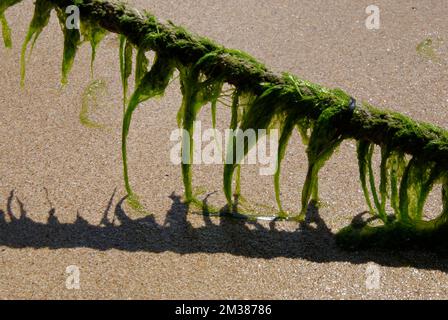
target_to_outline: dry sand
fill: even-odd
[[[92,117],[108,127],[104,130],[86,128],[79,121],[82,93],[89,82],[89,45],[81,48],[67,87],[61,90],[59,68],[63,40],[56,19],[52,17],[49,27],[43,32],[29,61],[25,89],[19,89],[19,50],[33,11],[31,1],[25,1],[6,12],[13,31],[14,49],[7,50],[0,46],[0,120],[0,268],[0,298],[144,298],[250,298],[254,299],[351,298],[448,298],[448,260],[431,252],[343,252],[334,245],[332,233],[349,223],[352,217],[366,209],[358,181],[354,142],[346,142],[322,171],[321,192],[324,204],[313,228],[301,229],[294,223],[244,223],[230,220],[208,219],[198,215],[187,215],[179,199],[183,191],[179,167],[170,163],[170,133],[176,126],[176,113],[180,103],[179,87],[173,83],[165,98],[143,104],[136,113],[129,139],[131,180],[151,216],[144,216],[121,202],[124,195],[120,151],[121,105],[117,37],[110,34],[99,48],[94,78],[107,82],[109,97],[101,100]],[[448,123],[448,7],[445,0],[375,1],[381,10],[381,29],[373,32],[365,27],[367,1],[228,0],[148,1],[139,0],[132,3],[231,47],[245,50],[278,71],[288,71],[331,87],[340,87],[359,99],[446,127]],[[306,168],[304,149],[296,136],[285,159],[282,189],[285,207],[296,211]],[[243,193],[250,201],[275,206],[272,177],[258,177],[257,168],[250,166],[243,169]],[[213,193],[210,203],[223,205],[221,166],[197,166],[193,184]],[[433,61],[416,53],[416,46],[427,38],[442,39],[436,51],[438,58]],[[66,268],[70,265],[80,267],[80,290],[66,290]],[[380,289],[366,289],[366,271],[372,263],[380,272]],[[220,128],[229,120],[228,108],[219,107]],[[427,209],[432,212],[439,210],[440,203],[431,200]],[[201,119],[210,124],[208,109]]]

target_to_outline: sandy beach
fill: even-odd
[[[182,201],[183,187],[180,167],[170,162],[170,134],[177,128],[176,115],[182,99],[178,80],[173,81],[164,97],[143,103],[135,113],[128,141],[130,180],[147,212],[134,211],[126,202],[121,158],[122,93],[118,57],[118,35],[108,34],[98,48],[94,76],[90,77],[90,45],[80,47],[67,87],[60,88],[60,72],[63,38],[55,13],[37,42],[32,55],[28,60],[25,87],[20,89],[20,49],[33,13],[33,1],[26,0],[5,12],[12,31],[13,49],[0,45],[0,266],[0,299],[382,299],[448,299],[448,258],[434,252],[415,250],[377,250],[346,252],[335,246],[333,235],[359,214],[367,210],[358,176],[355,141],[345,141],[321,172],[320,191],[323,205],[310,213],[308,228],[289,222],[247,222],[188,214]],[[229,47],[247,52],[277,72],[286,71],[332,88],[341,88],[356,98],[448,129],[448,7],[445,0],[377,0],[374,4],[380,9],[381,23],[378,31],[366,28],[368,0],[312,1],[277,0],[267,1],[171,0],[159,1],[131,0],[131,4]],[[282,199],[287,210],[297,213],[307,168],[305,149],[296,133],[287,151],[282,170]],[[268,212],[276,207],[272,176],[260,176],[257,165],[245,165],[242,170],[242,193],[249,202]],[[220,207],[226,203],[222,189],[222,165],[194,165],[194,185],[211,204]],[[101,80],[105,87],[94,108],[88,109],[88,116],[102,128],[88,127],[80,121],[84,91],[92,80]],[[68,266],[76,266],[80,273],[79,290],[66,287]],[[435,189],[425,209],[430,215],[441,211],[440,197]],[[224,129],[230,121],[229,107],[218,105],[218,128]],[[200,118],[204,127],[211,127],[210,108],[204,108]],[[371,289],[367,283],[372,269],[380,276],[378,286]]]

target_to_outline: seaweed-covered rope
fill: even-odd
[[[309,200],[318,200],[318,172],[344,139],[358,140],[358,158],[361,183],[370,211],[385,224],[381,227],[356,229],[350,228],[341,231],[341,239],[355,239],[367,243],[378,235],[399,233],[399,239],[422,239],[422,234],[432,236],[447,226],[448,216],[448,161],[448,132],[440,127],[417,121],[395,112],[377,109],[365,103],[361,104],[340,89],[328,89],[289,74],[276,74],[247,54],[237,50],[227,49],[206,38],[195,35],[170,22],[164,23],[148,12],[141,13],[125,4],[98,0],[36,0],[35,11],[22,50],[22,81],[25,76],[25,56],[30,42],[31,48],[48,21],[52,10],[56,10],[64,36],[64,51],[62,67],[62,83],[66,82],[82,37],[92,44],[92,65],[96,46],[107,31],[120,34],[120,67],[124,91],[123,154],[125,184],[131,199],[138,203],[129,185],[126,150],[126,142],[133,112],[141,102],[164,93],[175,70],[179,71],[183,100],[178,116],[179,125],[190,133],[190,141],[184,139],[187,158],[192,156],[193,142],[193,122],[203,106],[210,102],[214,108],[226,83],[235,88],[232,97],[232,128],[249,129],[280,128],[279,157],[274,181],[277,201],[281,212],[279,177],[281,163],[292,131],[297,128],[308,145],[307,153],[309,163],[307,176],[302,193],[302,209],[297,219],[303,220]],[[423,207],[429,193],[436,183],[441,183],[444,209],[438,218],[429,222],[423,220]],[[239,159],[224,167],[224,189],[228,204],[232,205],[232,183],[235,169],[239,169]],[[22,0],[2,0],[0,4],[0,16],[6,47],[11,45],[10,33],[5,14],[6,9]],[[81,12],[81,30],[67,28],[65,23],[68,15],[64,9],[75,4]],[[182,167],[187,202],[193,202],[191,165],[188,160]],[[132,72],[132,57],[134,48],[137,52],[135,78],[136,89],[130,98],[126,97],[128,79]],[[375,146],[380,146],[381,152],[380,183],[376,184],[372,161]],[[145,51],[154,51],[156,56],[151,67],[145,55]],[[394,209],[393,219],[386,212],[387,202]],[[246,143],[245,154],[250,149]]]

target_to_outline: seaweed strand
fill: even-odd
[[[128,102],[127,96],[128,94],[128,80],[132,72],[132,61],[133,51],[132,44],[128,41],[126,37],[120,34],[119,58],[120,56],[120,74],[122,83],[123,97],[123,113],[127,112],[126,111],[126,106]]]
[[[31,55],[34,45],[39,36],[43,30],[48,24],[50,18],[51,12],[54,8],[54,4],[48,0],[36,0],[35,5],[35,9],[32,20],[29,26],[28,31],[22,46],[20,63],[21,65],[20,73],[21,79],[20,81],[22,88],[24,85],[26,69],[26,54],[28,47],[29,43],[32,41],[30,52],[30,56]]]
[[[133,113],[140,103],[154,97],[163,95],[167,87],[175,69],[175,65],[169,58],[156,55],[154,62],[151,68],[140,81],[139,85],[135,90],[131,97],[123,118],[122,135],[122,151],[123,167],[125,186],[127,192],[129,196],[129,202],[134,203],[136,207],[139,207],[137,197],[132,190],[129,180],[128,164],[127,159],[127,141]]]
[[[67,14],[61,8],[56,8],[57,15],[60,23],[61,29],[64,35],[64,44],[62,66],[62,79],[61,81],[62,85],[66,85],[68,81],[68,75],[73,66],[74,61],[78,47],[79,47],[80,41],[81,36],[79,30],[75,28],[71,28],[71,29],[66,26]]]
[[[8,25],[6,18],[3,13],[0,13],[0,22],[2,26],[2,35],[4,40],[4,44],[6,48],[11,48],[12,46],[11,35],[11,31]]]
[[[276,200],[280,215],[285,215],[285,213],[282,206],[281,199],[280,185],[281,163],[284,158],[289,140],[296,124],[296,120],[293,118],[287,118],[284,124],[281,129],[277,153],[278,154],[277,161],[277,165],[274,177],[274,182],[275,194]]]

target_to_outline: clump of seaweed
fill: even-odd
[[[37,38],[49,21],[51,10],[56,9],[64,36],[64,51],[62,67],[62,82],[66,83],[82,35],[92,46],[91,71],[97,46],[107,30],[120,34],[119,62],[123,93],[123,106],[122,151],[124,178],[129,203],[135,208],[142,209],[138,196],[131,189],[127,156],[127,140],[133,113],[142,102],[163,95],[177,69],[183,98],[177,117],[179,126],[187,133],[182,140],[182,172],[186,202],[200,207],[204,210],[218,212],[204,201],[199,200],[193,186],[192,170],[194,141],[194,122],[205,105],[211,104],[212,122],[216,126],[216,107],[220,98],[228,93],[224,88],[231,87],[231,122],[228,127],[237,131],[227,142],[235,147],[227,149],[223,180],[223,188],[227,201],[226,212],[235,214],[235,208],[241,199],[240,180],[241,162],[261,137],[258,129],[279,129],[278,160],[273,182],[278,211],[277,218],[304,221],[309,201],[319,202],[319,172],[343,141],[349,139],[356,139],[360,181],[367,206],[373,218],[382,222],[379,226],[353,224],[337,233],[337,242],[346,247],[386,246],[391,244],[402,245],[413,243],[439,243],[448,237],[448,173],[446,163],[448,156],[448,131],[432,125],[415,121],[398,113],[380,110],[366,104],[359,104],[342,90],[325,88],[289,74],[277,75],[246,53],[225,48],[208,39],[194,35],[170,22],[162,23],[147,11],[144,16],[121,3],[113,3],[102,0],[36,0],[34,15],[22,49],[21,80],[25,75],[25,55],[32,40],[31,50]],[[282,208],[280,188],[281,165],[286,153],[288,144],[295,129],[300,133],[303,142],[307,147],[308,167],[298,214],[290,217]],[[443,211],[436,219],[424,221],[424,206],[429,194],[436,184],[442,184]],[[74,3],[81,8],[81,31],[69,29],[64,24],[66,17],[64,6]],[[10,46],[10,33],[4,14],[5,10],[21,0],[4,0],[0,6],[0,17],[6,46]],[[376,147],[382,151],[378,185],[372,159]],[[134,51],[136,51],[134,91],[128,100],[129,80],[132,73]],[[246,141],[243,133],[247,130],[255,130],[256,141]],[[150,51],[156,54],[151,66],[145,54]],[[243,141],[243,152],[237,152],[234,141]],[[428,42],[419,48],[427,53]]]
[[[91,119],[90,114],[99,108],[99,103],[98,99],[106,96],[107,92],[107,87],[105,81],[101,80],[92,80],[88,85],[83,94],[82,99],[82,103],[81,110],[79,116],[80,121],[82,125],[88,128],[95,129],[104,129],[105,125],[97,122]]]
[[[442,42],[440,38],[438,38],[434,40],[431,38],[427,38],[418,44],[416,48],[417,53],[421,56],[425,58],[436,62],[440,61],[440,58],[436,51],[438,48],[441,42]]]
[[[99,26],[95,21],[87,20],[82,20],[80,26],[80,31],[84,41],[88,41],[91,46],[91,64],[90,62],[91,77],[93,77],[94,69],[94,63],[96,56],[96,51],[99,44],[104,38],[108,32]]]

